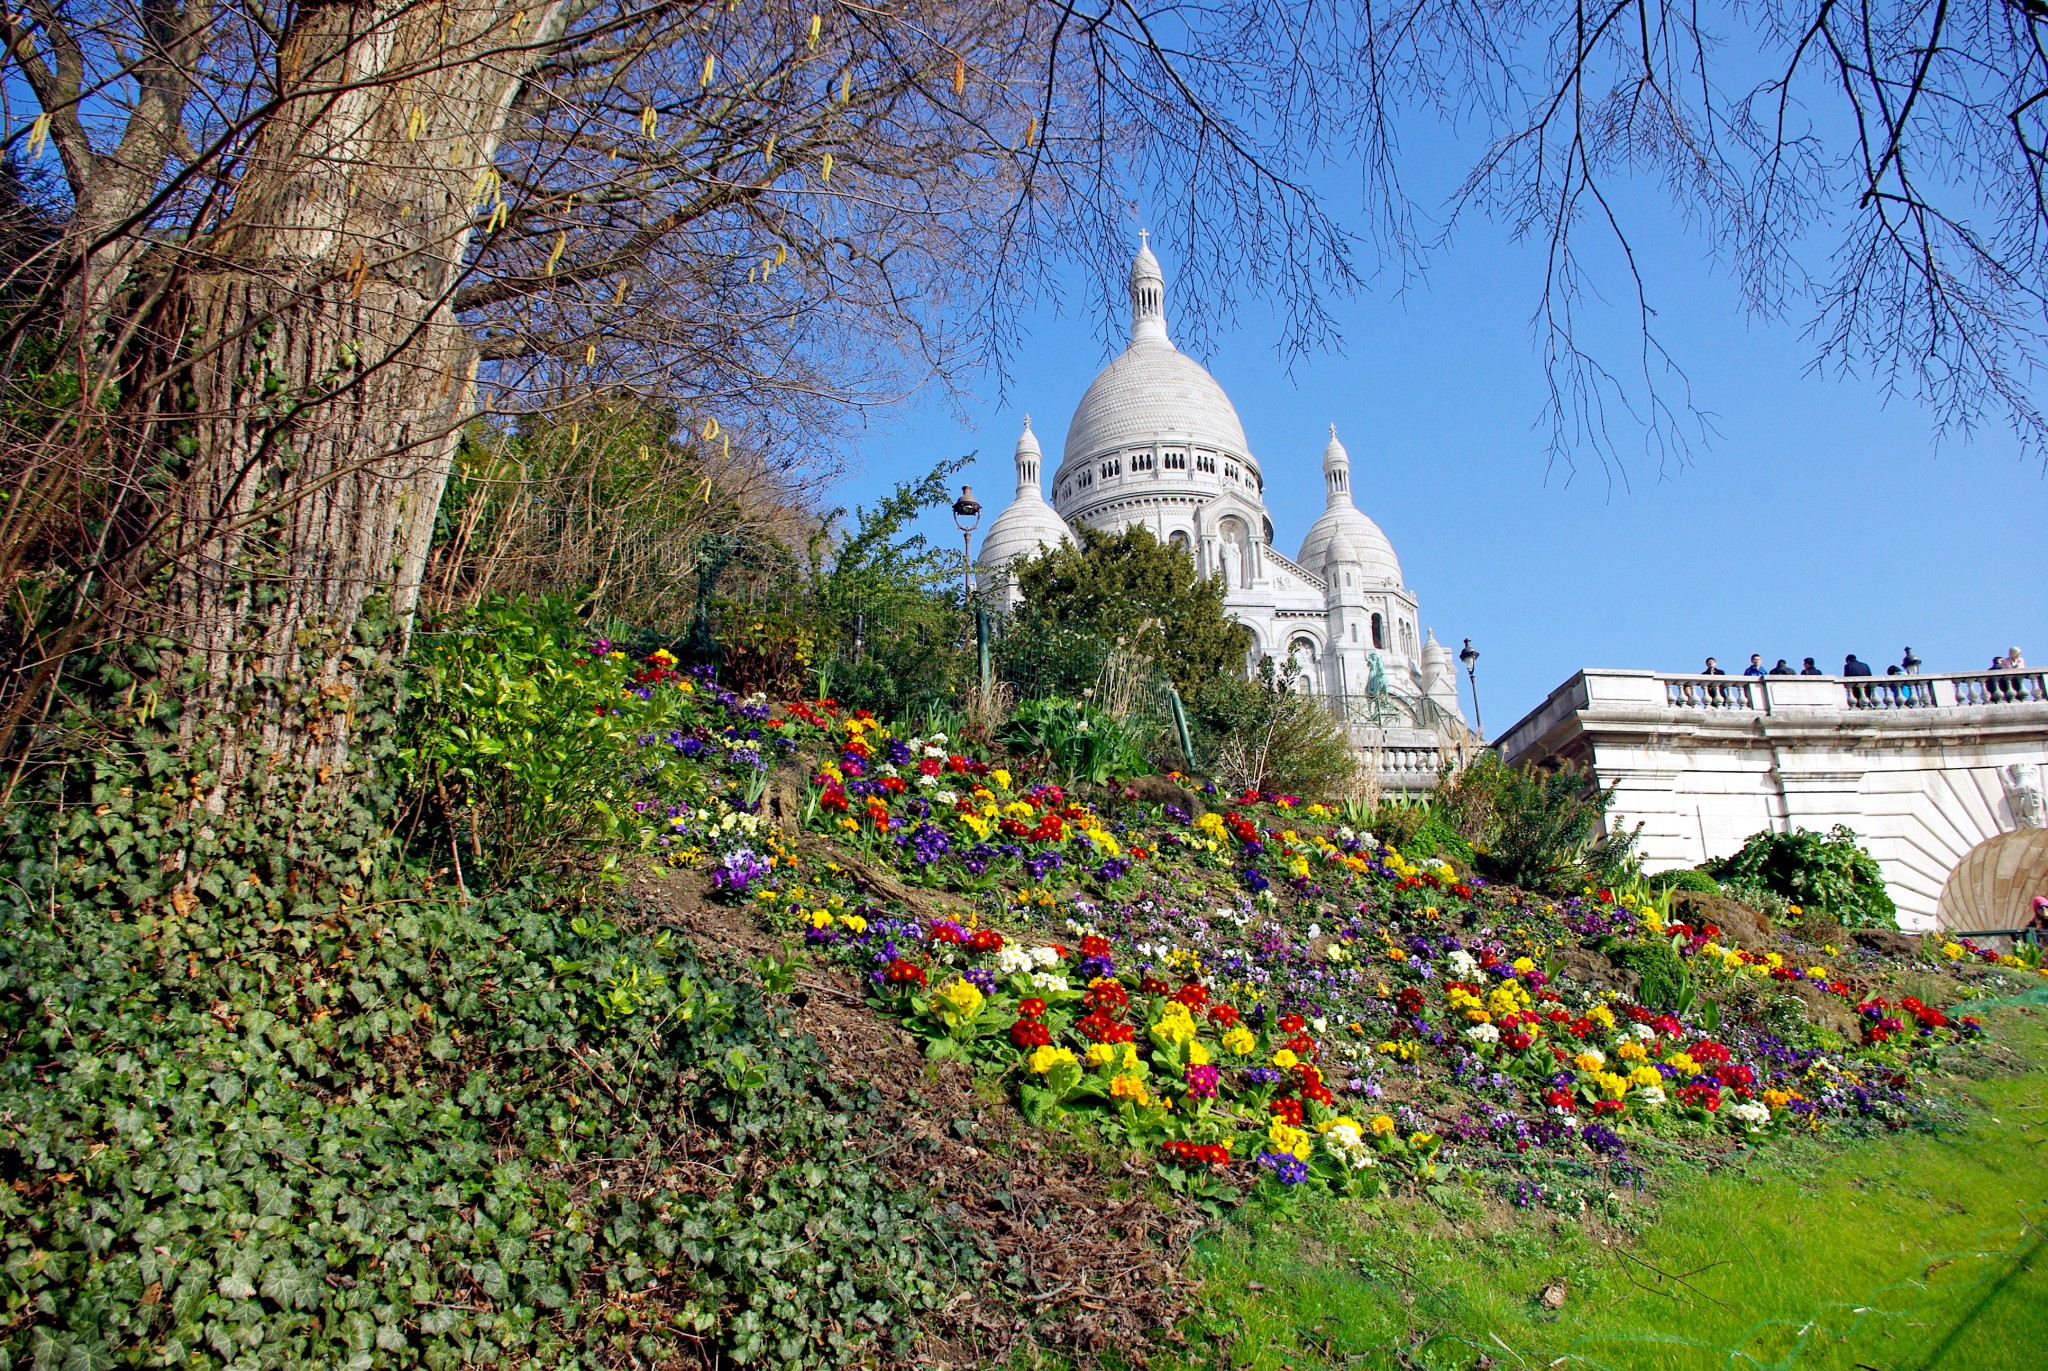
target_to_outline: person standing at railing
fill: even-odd
[[[1841,674],[1845,677],[1869,677],[1873,674],[1870,666],[1858,659],[1853,652],[1846,655],[1845,660]]]
[[[1706,658],[1704,666],[1700,674],[1707,676],[1726,676],[1725,671],[1719,668],[1715,657],[1711,656]]]
[[[2020,647],[2014,646],[2009,649],[2004,661],[2006,670],[2021,670],[2025,668],[2025,661]]]
[[[1825,674],[1817,666],[1814,658],[1810,657],[1803,658],[1803,665],[1798,674],[1802,676],[1820,676]]]
[[[1767,674],[1762,664],[1761,654],[1752,653],[1748,666],[1743,671],[1743,676],[1761,678]]]
[[[1771,676],[1791,676],[1796,674],[1788,663],[1787,659],[1780,658],[1767,674]],[[1813,661],[1809,658],[1806,662],[1810,668]],[[1810,674],[1820,674],[1815,671]]]

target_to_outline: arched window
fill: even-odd
[[[1175,529],[1169,535],[1168,542],[1170,547],[1185,552],[1190,551],[1190,538],[1185,530]]]
[[[1384,635],[1383,619],[1379,613],[1372,613],[1370,622],[1372,645],[1375,649],[1384,649],[1386,645]]]

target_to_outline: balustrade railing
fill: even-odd
[[[2048,703],[2048,670],[2021,670],[1932,676],[1834,677],[1735,677],[1680,675],[1661,677],[1666,706],[1675,709],[1769,713],[1834,704],[1852,710],[1891,711]],[[1816,698],[1816,688],[1824,692],[1839,690],[1840,696]]]
[[[2048,672],[2023,669],[1953,677],[1955,698],[1958,705],[1987,705],[2032,703],[2048,701]]]
[[[1673,707],[1692,708],[1753,710],[1759,706],[1752,686],[1753,678],[1714,676],[1689,676],[1665,679],[1667,703]]]
[[[1928,678],[1902,676],[1897,677],[1845,678],[1843,682],[1848,707],[1862,709],[1909,709],[1938,707],[1942,702],[1938,699],[1934,681]]]

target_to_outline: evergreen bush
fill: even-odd
[[[1887,891],[1881,869],[1846,826],[1836,825],[1824,836],[1801,828],[1790,833],[1762,832],[1751,836],[1737,853],[1710,866],[1712,874],[1725,883],[1760,887],[1803,909],[1821,908],[1845,928],[1897,928],[1897,909]]]

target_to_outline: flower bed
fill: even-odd
[[[1336,809],[1286,795],[1207,796],[1214,809],[1138,804],[1109,789],[1090,802],[945,735],[911,736],[823,701],[770,708],[687,680],[680,727],[642,742],[643,839],[673,864],[707,866],[714,887],[867,981],[871,1002],[923,1038],[929,1053],[1003,1080],[1029,1119],[1146,1152],[1173,1187],[1224,1200],[1254,1186],[1276,1196],[1306,1182],[1368,1193],[1396,1178],[1434,1179],[1450,1167],[1485,1168],[1517,1202],[1563,1202],[1570,1194],[1531,1180],[1543,1161],[1569,1162],[1604,1186],[1633,1180],[1640,1142],[1707,1151],[1840,1122],[1898,1127],[1919,1111],[1913,1078],[1936,1052],[1969,1051],[1977,1023],[1883,991],[1884,962],[1858,950],[1734,947],[1714,927],[1674,922],[1645,891],[1586,890],[1565,899],[1494,886],[1437,858],[1404,853],[1342,823]],[[803,765],[802,835],[792,841],[759,820],[767,770],[779,758]],[[958,902],[950,916],[879,901],[854,868],[864,864]],[[1940,964],[1977,974],[2038,976],[2038,968],[1958,949]],[[1817,1025],[1799,995],[1840,1004],[1843,1029]]]

